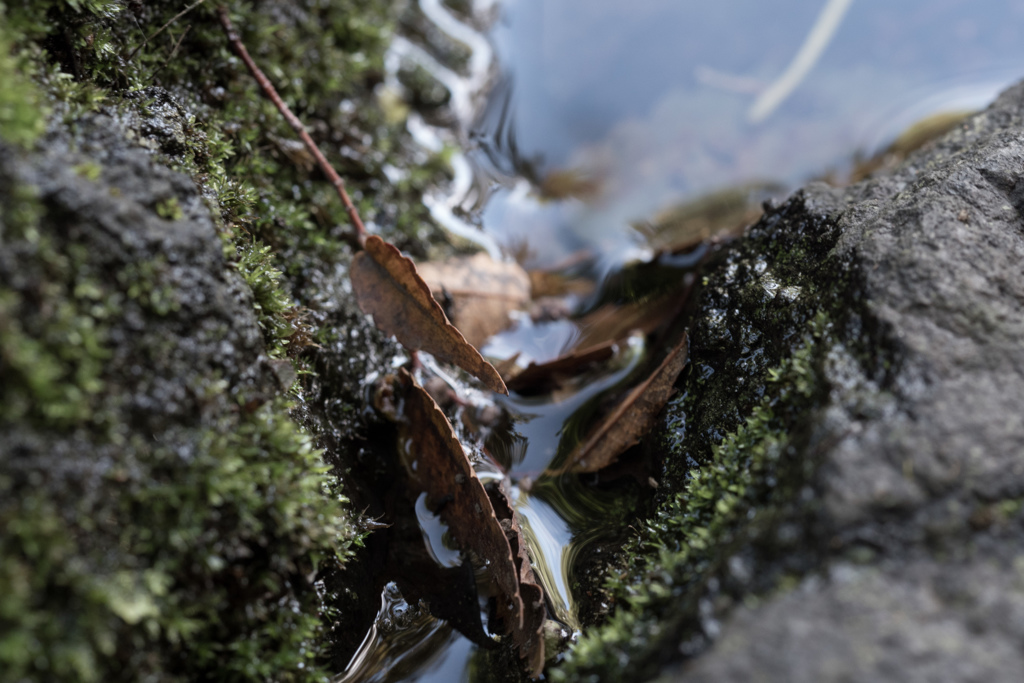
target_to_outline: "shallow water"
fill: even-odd
[[[1018,0],[904,0],[894,3],[853,0],[817,62],[787,98],[761,122],[751,123],[750,115],[759,93],[787,69],[826,3],[822,0],[732,0],[716,3],[674,0],[638,0],[628,3],[605,0],[508,0],[491,35],[504,79],[491,99],[489,111],[476,122],[474,137],[482,147],[471,159],[501,185],[485,198],[469,197],[474,209],[483,206],[483,227],[505,244],[522,240],[544,246],[542,261],[555,262],[577,248],[596,248],[606,259],[621,259],[636,243],[626,225],[670,205],[718,188],[768,179],[792,187],[829,169],[847,169],[854,152],[874,153],[913,122],[941,110],[969,110],[984,106],[998,91],[1024,75],[1024,4]],[[576,169],[599,180],[602,191],[585,201],[542,203],[530,199],[526,186],[509,176],[512,140],[518,160],[531,160],[541,177],[560,169]],[[498,164],[480,152],[497,152]]]
[[[458,146],[452,157],[455,181],[425,199],[435,218],[454,232],[478,242],[495,257],[516,251],[534,267],[551,266],[586,253],[594,276],[606,276],[627,261],[651,255],[651,247],[631,224],[716,190],[735,187],[790,188],[827,172],[842,179],[856,155],[876,153],[914,122],[939,112],[977,110],[1024,72],[1024,0],[902,0],[897,4],[858,0],[734,0],[719,3],[673,0],[559,0],[476,1],[476,16],[498,13],[487,33],[472,29],[438,0],[418,0],[424,14],[454,40],[473,48],[473,57],[460,68],[446,68],[428,47],[400,38],[391,54],[389,88],[400,90],[394,74],[403,63],[423,64],[451,91],[456,128],[436,128],[414,113],[408,127],[425,147]],[[576,555],[602,537],[602,520],[620,512],[611,494],[583,484],[576,477],[538,478],[565,448],[596,395],[626,379],[643,354],[640,345],[622,349],[613,364],[557,397],[494,397],[512,419],[487,438],[495,462],[479,474],[484,480],[510,475],[513,497],[554,617],[569,631],[578,629],[578,600],[569,589]],[[473,646],[446,625],[404,603],[393,584],[385,589],[377,621],[344,681],[468,681]],[[492,339],[484,351],[500,358],[520,351],[522,362],[555,358],[577,333],[570,324],[532,325],[524,321],[519,328]],[[784,97],[766,105],[763,94],[786,73],[817,22],[820,52]],[[418,504],[417,513],[427,546],[443,565],[457,562],[458,553],[445,546],[443,526]],[[826,4],[832,6],[832,35],[824,35],[819,19]]]

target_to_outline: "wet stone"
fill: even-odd
[[[670,681],[826,680],[873,681],[1011,681],[1020,678],[1024,485],[1024,267],[1024,84],[1007,90],[995,103],[891,171],[845,189],[814,183],[768,211],[721,267],[709,274],[691,336],[691,366],[682,396],[669,404],[659,435],[648,446],[663,462],[658,508],[636,540],[612,560],[609,589],[600,595],[615,607],[551,675],[557,681],[595,674],[609,681],[621,675]],[[644,542],[664,550],[646,556]]]

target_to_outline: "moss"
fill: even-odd
[[[14,144],[27,147],[33,144],[45,129],[45,117],[41,94],[30,78],[31,66],[25,57],[15,53],[15,34],[5,22],[0,22],[0,81],[3,85],[0,89],[0,138]],[[0,3],[0,17],[4,12],[4,7]]]
[[[0,213],[5,239],[0,261],[0,413],[8,456],[0,470],[0,680],[323,680],[325,618],[342,621],[309,579],[343,561],[360,537],[328,461],[342,468],[363,417],[351,404],[369,364],[384,362],[394,351],[347,302],[339,308],[320,294],[343,278],[348,261],[347,218],[332,189],[295,144],[293,133],[231,52],[210,3],[202,5],[148,41],[183,5],[178,2],[36,1],[2,8],[0,32],[0,139],[40,150],[22,159],[0,144]],[[266,2],[233,5],[233,19],[256,58],[344,177],[365,221],[404,249],[423,255],[440,234],[419,199],[425,187],[446,177],[446,162],[414,149],[401,121],[389,121],[374,99],[392,26],[401,7],[374,0]],[[158,163],[186,173],[199,194],[159,173],[141,188],[116,180],[133,161],[96,136],[97,124],[121,131]],[[138,214],[138,229],[108,243],[100,226],[122,215],[104,208],[102,193],[111,200],[131,199],[165,221],[159,228]],[[263,355],[293,358],[306,381],[292,387],[307,410],[302,429]],[[209,209],[222,243],[199,255],[180,245],[203,224]],[[364,336],[362,363],[338,363],[356,333]],[[40,187],[9,174],[21,167],[39,170]],[[49,151],[67,156],[67,179],[45,159]],[[230,307],[240,300],[249,306],[259,329],[249,336],[250,319]],[[401,183],[388,182],[387,167],[403,169]],[[311,337],[332,340],[330,350],[308,345]]]
[[[289,338],[295,331],[285,315],[294,308],[294,304],[283,291],[281,284],[282,273],[273,264],[273,257],[269,246],[252,243],[238,248],[241,255],[237,266],[253,294],[256,311],[271,355],[277,357],[282,355]]]
[[[76,165],[73,169],[75,173],[82,177],[93,181],[98,180],[102,172],[102,168],[97,164],[89,161]]]
[[[56,316],[35,334],[26,332],[16,313],[25,303],[15,292],[0,290],[0,318],[6,330],[0,341],[5,369],[5,380],[11,382],[5,394],[3,416],[5,420],[15,421],[32,417],[57,426],[89,419],[91,415],[90,397],[101,389],[98,373],[100,365],[106,354],[101,342],[104,330],[98,329],[94,319],[65,304],[56,305]]]
[[[321,625],[313,592],[304,578],[322,562],[343,558],[356,534],[311,439],[288,415],[289,406],[281,397],[267,400],[251,390],[229,395],[229,382],[201,372],[189,377],[189,390],[205,408],[201,424],[180,423],[156,438],[134,430],[125,416],[124,369],[110,369],[111,338],[123,335],[124,309],[135,301],[144,315],[168,316],[165,258],[142,261],[123,271],[103,271],[82,244],[61,242],[61,226],[23,190],[3,190],[4,216],[21,216],[8,247],[17,259],[17,271],[3,263],[4,286],[0,287],[0,407],[8,458],[0,472],[0,633],[0,664],[5,680],[127,680],[157,672],[171,680],[302,680],[315,675]]]
[[[108,475],[125,488],[106,511],[110,520],[69,520],[52,498],[55,490],[24,489],[26,482],[8,476],[0,479],[5,504],[0,509],[3,524],[0,617],[4,627],[0,650],[6,680],[128,680],[162,671],[166,680],[303,680],[316,673],[317,637],[323,628],[316,613],[301,609],[310,599],[292,591],[303,573],[313,570],[326,552],[346,553],[344,545],[353,533],[339,507],[323,504],[323,469],[308,441],[283,414],[281,405],[272,405],[210,433],[196,447],[197,460],[185,466],[178,453],[132,443],[126,455],[143,469],[129,472],[121,465]],[[117,551],[117,561],[96,552],[106,547]]]
[[[806,409],[821,390],[814,358],[827,325],[825,316],[819,317],[795,355],[772,370],[771,389],[741,426],[714,446],[709,463],[691,470],[685,487],[665,501],[623,552],[634,559],[634,565],[610,577],[605,586],[607,593],[623,603],[608,623],[582,637],[563,666],[551,672],[551,680],[573,680],[581,670],[625,675],[625,667],[653,674],[665,653],[680,638],[701,631],[694,604],[679,611],[679,602],[700,597],[685,594],[705,584],[713,566],[737,550],[763,527],[776,521],[779,511],[774,507],[794,496],[793,485],[806,481],[808,473],[792,458],[792,417]]]
[[[0,403],[0,421],[11,423],[26,420],[49,426],[63,427],[91,420],[94,412],[92,397],[102,390],[101,370],[110,353],[105,347],[107,332],[105,319],[118,311],[117,295],[97,284],[96,275],[84,263],[86,256],[79,250],[62,251],[56,245],[53,236],[42,231],[38,222],[43,210],[30,186],[16,185],[0,209],[0,218],[8,222],[10,239],[5,246],[21,260],[21,267],[38,279],[38,286],[31,292],[0,286],[0,345],[4,382],[3,399]]]
[[[411,102],[418,108],[427,110],[439,108],[449,103],[451,94],[446,87],[421,65],[417,64],[401,68],[398,73],[398,78],[403,87],[408,91]]]
[[[181,220],[184,216],[183,211],[176,198],[172,197],[167,199],[159,201],[155,206],[155,210],[158,215],[167,220],[172,221]]]
[[[684,380],[685,391],[670,403],[664,425],[651,448],[664,464],[654,512],[608,566],[603,586],[583,587],[597,593],[604,621],[590,629],[548,676],[554,681],[638,678],[654,675],[667,660],[701,651],[712,636],[708,622],[737,601],[746,601],[775,590],[814,565],[815,559],[787,551],[790,523],[812,513],[814,503],[803,495],[816,470],[814,418],[829,396],[824,367],[835,342],[834,334],[852,314],[852,286],[843,275],[848,269],[830,255],[836,236],[834,224],[824,217],[807,214],[799,195],[779,209],[769,212],[726,261],[706,279],[698,316],[691,331],[690,365]],[[751,567],[753,578],[741,585],[730,572],[731,559]],[[832,280],[831,291],[819,291],[812,283]]]

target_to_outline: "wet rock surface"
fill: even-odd
[[[663,575],[633,571],[634,586],[660,582],[667,599],[646,585],[599,631],[606,644],[642,639],[621,649],[642,662],[691,658],[660,673],[665,681],[1012,681],[1020,678],[1024,629],[1024,417],[1024,86],[1015,86],[993,105],[915,155],[893,173],[842,190],[812,183],[752,229],[746,246],[710,278],[692,340],[688,395],[671,409],[661,443],[669,445],[664,477],[684,490],[682,498],[664,497],[661,513],[702,514],[686,497],[708,490],[686,476],[698,462],[702,478],[738,456],[750,463],[745,489],[759,492],[730,524],[722,511],[707,514],[710,550],[680,549],[695,537],[683,523],[646,532],[678,555],[659,557]],[[781,291],[796,286],[792,306],[812,313],[820,332],[801,345],[805,315],[766,316],[764,303],[742,291],[753,280],[743,272],[757,252]],[[826,251],[817,253],[799,236],[813,217],[832,227]],[[790,238],[807,259],[803,273],[793,272],[787,252],[772,251],[772,242]],[[780,391],[773,378],[803,356],[807,371]],[[770,468],[741,450],[778,451]],[[794,403],[801,377],[815,387]],[[770,425],[758,438],[753,418]],[[570,661],[569,673],[594,670]],[[723,359],[743,365],[742,378]],[[712,405],[700,407],[699,392],[709,397]],[[735,401],[720,400],[732,390]]]

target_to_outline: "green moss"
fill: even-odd
[[[103,271],[93,251],[65,239],[66,226],[23,185],[0,186],[0,208],[13,238],[4,245],[16,259],[0,263],[0,415],[7,450],[0,475],[0,680],[107,681],[159,676],[164,680],[317,680],[322,643],[318,599],[305,577],[322,565],[344,560],[357,533],[312,438],[291,419],[287,401],[232,387],[226,380],[199,372],[188,379],[190,392],[204,407],[201,423],[185,420],[158,434],[132,429],[121,384],[131,375],[129,368],[111,368],[113,329],[124,333],[124,309],[135,303],[143,314],[163,318],[176,309],[174,294],[164,283],[169,266],[165,257],[139,261],[118,272]]]
[[[102,364],[110,357],[105,345],[107,333],[105,318],[118,310],[117,295],[98,284],[95,274],[83,264],[86,255],[79,250],[61,251],[53,238],[39,229],[38,221],[42,211],[30,187],[16,184],[7,202],[0,203],[0,218],[9,221],[11,239],[4,247],[19,255],[24,271],[39,279],[31,301],[26,301],[26,293],[0,285],[0,357],[4,380],[3,399],[0,403],[0,424],[29,420],[50,426],[64,427],[91,420],[94,412],[91,398],[103,389],[101,377]]]
[[[82,177],[92,181],[98,180],[102,172],[102,168],[98,164],[91,162],[84,162],[73,167],[74,172]]]
[[[272,356],[279,357],[284,352],[289,336],[295,332],[285,314],[295,309],[294,304],[281,287],[282,274],[273,264],[273,257],[270,246],[252,243],[239,248],[240,257],[237,266],[253,294],[255,307],[260,325],[264,332],[266,342]]]
[[[231,336],[222,321],[185,319],[197,304],[172,275],[182,265],[174,253],[140,253],[115,267],[57,226],[63,220],[37,201],[32,187],[0,176],[0,209],[5,251],[18,257],[0,266],[0,421],[17,458],[0,464],[0,680],[323,680],[323,620],[330,611],[309,581],[319,567],[340,563],[360,538],[313,437],[290,417],[293,405],[224,359],[221,370],[169,364],[178,352]],[[269,356],[297,355],[304,335],[349,340],[344,315],[306,331],[300,311],[326,273],[333,276],[350,259],[345,213],[332,189],[295,146],[294,134],[232,53],[210,3],[201,5],[150,41],[143,41],[183,8],[180,2],[37,1],[8,7],[0,23],[0,138],[23,145],[33,144],[48,122],[52,133],[86,156],[72,170],[88,183],[104,183],[107,160],[90,157],[85,121],[98,112],[111,118],[163,163],[193,178],[220,231],[224,253],[247,285]],[[344,178],[364,220],[404,249],[420,254],[440,235],[420,200],[423,189],[448,173],[442,156],[420,159],[400,121],[389,121],[372,95],[382,78],[384,54],[399,6],[375,0],[236,3],[232,16],[250,50]],[[192,220],[198,209],[175,194],[146,206],[169,221]],[[388,165],[407,171],[399,185],[387,181]],[[351,406],[334,406],[354,423],[360,416]],[[308,384],[324,384],[306,367]]]
[[[184,217],[184,213],[180,205],[175,197],[171,197],[157,203],[155,207],[156,213],[163,218],[170,221],[180,220]]]
[[[666,661],[707,647],[705,621],[734,601],[745,601],[775,589],[813,564],[813,559],[795,552],[783,563],[774,558],[787,555],[786,541],[775,534],[786,522],[802,519],[814,506],[802,495],[816,470],[814,418],[829,394],[823,366],[835,342],[832,334],[852,312],[845,266],[830,255],[836,236],[834,222],[806,212],[799,195],[752,227],[745,241],[706,279],[698,316],[691,328],[690,365],[684,376],[684,392],[669,403],[663,428],[652,438],[652,454],[663,463],[654,511],[606,568],[604,585],[581,587],[597,595],[597,616],[604,621],[589,628],[576,646],[548,674],[552,680],[614,680],[655,675]],[[752,568],[753,578],[742,586],[730,577],[729,561],[736,556]],[[813,282],[833,282],[830,291],[818,291]]]
[[[32,145],[45,130],[45,110],[40,92],[30,78],[31,67],[28,60],[15,52],[15,34],[6,23],[4,5],[0,2],[0,81],[3,85],[0,89],[0,139],[25,147]]]
[[[812,405],[822,387],[816,365],[828,327],[826,316],[818,316],[797,352],[771,372],[770,389],[739,428],[714,446],[709,463],[691,470],[685,487],[666,500],[627,547],[623,555],[635,558],[633,565],[608,578],[606,592],[621,602],[613,617],[598,629],[587,632],[560,667],[550,673],[551,681],[573,680],[583,672],[600,671],[603,676],[626,676],[626,669],[653,674],[665,651],[673,649],[688,629],[698,629],[693,608],[679,610],[680,602],[699,599],[693,588],[705,585],[712,566],[731,554],[779,515],[778,505],[785,505],[794,494],[793,487],[807,480],[802,463],[791,461],[793,418]]]
[[[101,342],[103,334],[91,317],[83,315],[72,306],[61,302],[56,308],[56,315],[36,334],[26,333],[16,313],[24,304],[15,292],[0,290],[0,320],[5,330],[0,339],[0,348],[5,368],[5,380],[10,382],[2,409],[2,416],[5,421],[15,421],[31,417],[56,425],[74,424],[89,419],[92,413],[90,397],[102,388],[98,375],[101,362],[107,356]]]
[[[126,456],[144,469],[130,473],[123,465],[108,475],[123,487],[115,503],[105,510],[110,520],[69,519],[53,499],[55,490],[23,490],[26,482],[0,477],[0,521],[5,531],[0,541],[0,626],[0,656],[5,680],[131,680],[163,670],[164,680],[305,680],[315,676],[323,626],[316,613],[301,608],[311,597],[293,593],[303,573],[315,570],[318,563],[345,555],[353,531],[337,500],[325,503],[325,470],[306,436],[300,433],[279,404],[269,404],[254,413],[207,432],[196,448],[196,460],[182,465],[179,454],[135,442],[128,445]],[[114,556],[96,553],[109,543],[119,552]]]

